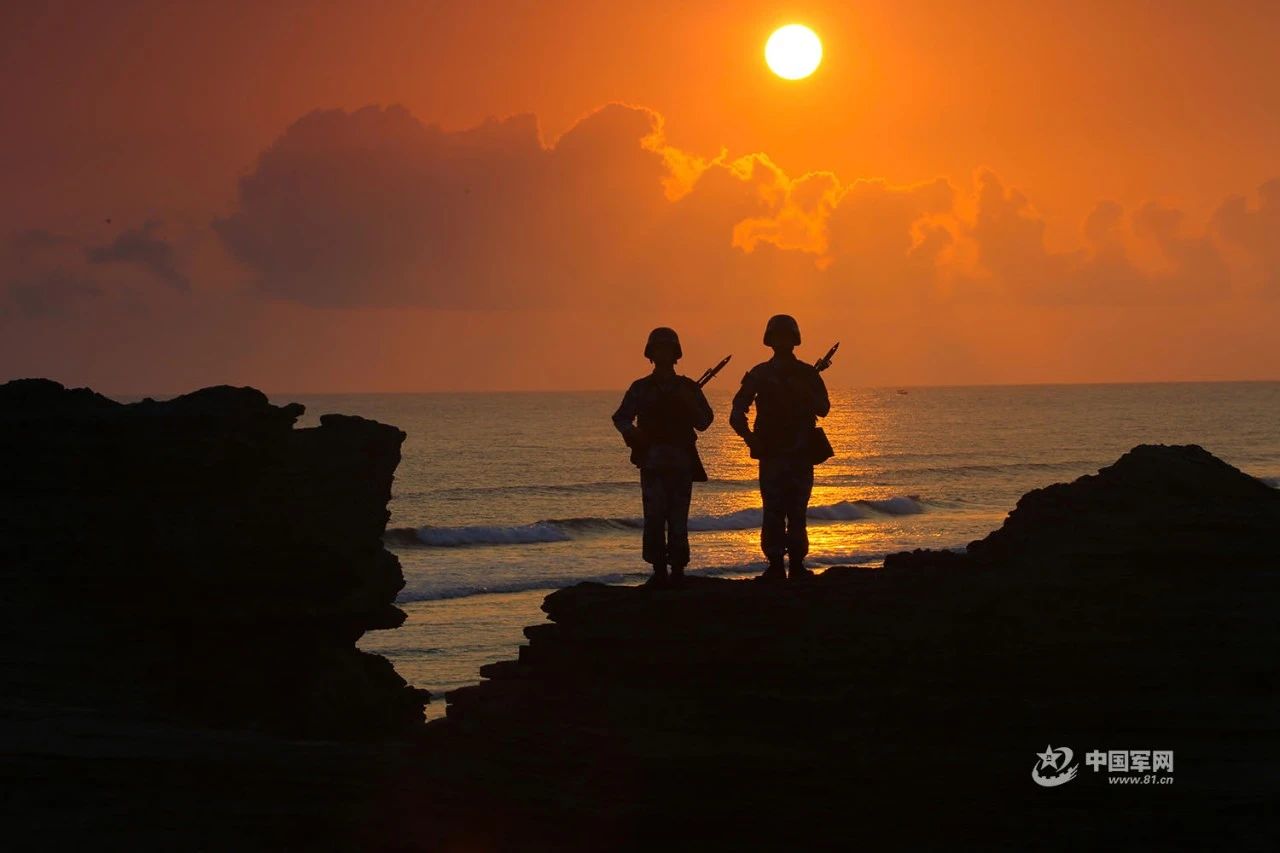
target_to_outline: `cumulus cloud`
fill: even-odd
[[[148,292],[158,289],[185,295],[189,290],[189,280],[179,269],[173,246],[159,235],[160,223],[152,222],[124,231],[106,245],[92,245],[85,237],[38,227],[17,232],[0,246],[0,313],[9,318],[60,319],[91,310],[120,309],[135,311],[146,307]]]
[[[767,214],[742,219],[733,226],[733,244],[750,254],[762,240],[780,249],[825,255],[828,245],[828,220],[841,194],[841,186],[838,178],[830,172],[810,173],[794,180],[790,179],[763,154],[742,160],[747,169],[736,171],[743,180],[751,181],[757,171],[768,178],[756,185],[761,200],[767,208]]]
[[[1001,297],[1043,304],[1154,304],[1219,299],[1229,294],[1230,270],[1209,233],[1191,234],[1183,211],[1150,201],[1129,214],[1116,202],[1105,200],[1098,203],[1082,225],[1083,248],[1059,252],[1048,250],[1045,240],[1046,223],[1026,196],[1014,188],[1007,188],[991,170],[982,170],[977,174],[976,211],[973,222],[964,229],[976,248],[976,269],[963,273],[979,292],[983,283],[994,283]],[[1154,262],[1138,263],[1135,248],[1143,248]]]
[[[240,181],[236,208],[213,224],[223,244],[252,274],[259,290],[268,296],[317,306],[420,306],[440,308],[526,308],[569,304],[616,306],[646,294],[691,304],[732,294],[741,300],[766,295],[778,277],[827,295],[857,298],[1003,298],[1040,304],[1207,300],[1223,295],[1232,276],[1218,244],[1231,240],[1258,261],[1271,281],[1280,277],[1271,231],[1280,212],[1280,190],[1269,184],[1257,208],[1235,199],[1222,207],[1211,231],[1194,232],[1178,209],[1149,203],[1129,213],[1114,202],[1102,201],[1083,224],[1080,249],[1052,252],[1045,244],[1046,223],[1030,199],[989,170],[980,171],[970,192],[942,177],[902,186],[874,178],[845,182],[829,171],[790,176],[765,154],[701,156],[666,143],[661,115],[644,108],[613,103],[584,117],[552,145],[544,144],[532,115],[491,120],[469,130],[447,131],[423,124],[402,107],[316,111],[290,126]]]
[[[1229,197],[1215,213],[1210,228],[1236,255],[1245,268],[1245,275],[1269,295],[1280,296],[1280,178],[1273,178],[1258,187],[1258,204],[1252,206],[1244,196]]]
[[[1230,286],[1230,275],[1225,261],[1208,233],[1190,234],[1183,211],[1162,204],[1147,202],[1132,215],[1135,234],[1157,246],[1162,256],[1163,267],[1151,275],[1158,290],[1174,298],[1195,300],[1202,298],[1218,298],[1227,294]]]
[[[886,274],[895,281],[932,276],[941,251],[951,242],[950,231],[924,220],[950,210],[954,189],[944,180],[899,189],[877,180],[845,185],[831,172],[789,176],[765,154],[705,158],[667,144],[660,115],[646,109],[613,103],[583,118],[551,146],[542,144],[532,116],[493,120],[471,130],[450,132],[423,125],[401,107],[315,112],[291,126],[240,182],[237,208],[214,225],[229,251],[251,270],[262,293],[317,306],[412,305],[445,308],[530,307],[563,304],[617,305],[655,294],[685,305],[728,296],[749,300],[778,277],[816,284],[829,266],[846,281]]]
[[[0,247],[0,285],[0,317],[52,318],[63,317],[99,296],[102,290],[91,280],[76,269],[80,260],[77,243],[73,239],[44,228],[32,228],[13,234]]]
[[[977,246],[977,259],[982,268],[1013,289],[1038,287],[1045,281],[1059,279],[1063,265],[1069,256],[1054,255],[1046,251],[1044,239],[1045,223],[1026,196],[1015,188],[1006,188],[995,173],[989,170],[981,170],[977,176],[977,209],[974,221],[968,230]]]
[[[531,115],[491,121],[469,131],[449,132],[423,125],[401,107],[367,107],[351,113],[335,110],[312,113],[292,125],[240,182],[237,210],[213,225],[229,251],[256,274],[258,287],[269,295],[317,305],[421,305],[451,307],[540,304],[608,271],[608,264],[635,246],[668,201],[662,180],[670,175],[661,151],[648,141],[661,128],[657,116],[648,110],[612,105],[585,117],[550,148],[543,147]]]
[[[55,270],[47,275],[32,279],[20,278],[9,283],[9,297],[18,311],[29,318],[48,318],[65,317],[83,305],[91,302],[103,294],[101,288],[91,281],[62,270]]]
[[[43,228],[34,228],[19,232],[11,238],[9,247],[12,257],[19,262],[24,262],[43,253],[65,246],[73,242],[70,238]]]
[[[791,174],[765,152],[693,152],[669,143],[661,115],[642,107],[612,104],[586,115],[557,140],[544,140],[532,115],[493,120],[452,132],[424,124],[401,107],[316,111],[287,127],[241,177],[233,203],[220,218],[195,209],[101,237],[102,222],[47,221],[0,243],[0,358],[34,371],[50,364],[110,374],[107,350],[142,375],[196,376],[223,382],[228,369],[250,382],[267,375],[280,387],[422,387],[421,361],[454,365],[439,387],[599,387],[632,370],[645,331],[662,323],[688,329],[691,361],[758,343],[758,329],[743,329],[781,309],[801,316],[808,342],[844,339],[864,381],[1024,381],[1043,376],[1137,376],[1108,366],[1142,362],[1150,376],[1197,376],[1198,358],[1171,345],[1170,332],[1226,342],[1242,376],[1275,355],[1265,313],[1246,298],[1254,294],[1280,295],[1280,178],[1222,204],[1206,225],[1167,202],[1130,205],[1101,200],[1065,241],[1060,222],[1051,231],[1032,198],[991,171],[903,183],[817,171]],[[1148,350],[1136,352],[1131,330],[1142,327]]]
[[[120,264],[131,265],[147,272],[163,283],[179,291],[187,291],[190,287],[190,280],[177,268],[175,253],[171,244],[157,235],[159,222],[149,221],[139,228],[127,229],[108,245],[90,248],[85,251],[86,260],[91,264]]]
[[[1262,185],[1256,203],[1231,197],[1200,230],[1177,208],[1151,202],[1131,211],[1102,200],[1080,226],[1079,248],[1059,252],[1046,246],[1046,223],[1030,198],[985,168],[968,187],[940,177],[900,186],[873,177],[847,181],[829,171],[790,175],[765,153],[705,157],[667,143],[661,115],[641,107],[612,103],[585,116],[551,145],[543,142],[534,116],[516,116],[453,132],[424,124],[400,106],[311,112],[287,128],[240,180],[234,209],[212,222],[219,244],[250,273],[254,289],[269,298],[318,307],[415,307],[457,309],[617,308],[647,299],[685,310],[728,299],[743,307],[772,305],[783,290],[826,304],[992,300],[1037,304],[1141,304],[1219,299],[1239,285],[1240,269],[1265,292],[1280,295],[1280,179]],[[26,315],[53,315],[113,292],[131,271],[183,293],[191,283],[156,221],[96,245],[38,228],[13,237],[4,276],[10,303]]]
[[[844,190],[830,215],[828,257],[828,270],[834,285],[863,294],[874,294],[918,296],[933,294],[937,285],[944,256],[955,242],[955,206],[958,193],[948,180],[940,179],[904,186],[894,186],[884,180],[857,180]]]

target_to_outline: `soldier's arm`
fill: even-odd
[[[830,410],[830,403],[828,391],[823,380],[820,372],[815,371],[815,386],[813,390],[814,410],[814,414],[818,417],[826,417]]]
[[[714,420],[714,413],[701,388],[697,387],[696,383],[691,382],[694,399],[694,426],[699,431],[705,431]]]
[[[613,425],[626,439],[635,428],[635,422],[639,409],[639,395],[636,387],[633,383],[626,392],[618,408],[612,416]]]
[[[743,378],[741,386],[732,401],[729,423],[733,431],[749,443],[752,435],[747,418],[748,412],[755,399],[756,394],[755,381],[749,371]]]

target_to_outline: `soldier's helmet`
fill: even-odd
[[[763,338],[764,346],[799,346],[801,342],[801,337],[798,323],[791,315],[779,314],[770,318],[767,323]]]
[[[674,355],[677,360],[682,357],[682,350],[678,336],[674,329],[667,327],[657,327],[650,332],[644,351],[644,356],[652,360],[654,347],[660,344],[670,344],[674,349]]]

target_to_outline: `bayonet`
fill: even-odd
[[[817,361],[814,366],[820,372],[824,371],[830,367],[832,360],[840,345],[837,341],[827,352],[824,356]]]
[[[728,364],[733,355],[728,355],[713,367],[706,370],[698,380],[696,384],[700,388],[706,385],[712,379]]]

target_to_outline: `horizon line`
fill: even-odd
[[[253,385],[237,385],[228,382],[212,385],[204,385],[185,391],[153,391],[149,392],[129,391],[96,391],[106,396],[136,398],[157,397],[162,394],[181,396],[204,388],[228,385],[235,387],[252,387],[269,396],[400,396],[425,395],[542,394],[592,393],[617,392],[625,387],[560,388],[419,389],[405,390],[286,390],[268,389]],[[991,388],[1072,387],[1162,385],[1252,384],[1280,383],[1280,377],[1264,379],[1212,379],[1081,381],[954,383],[850,385],[828,385],[833,391]],[[93,387],[89,386],[74,386],[63,383],[66,387]]]

